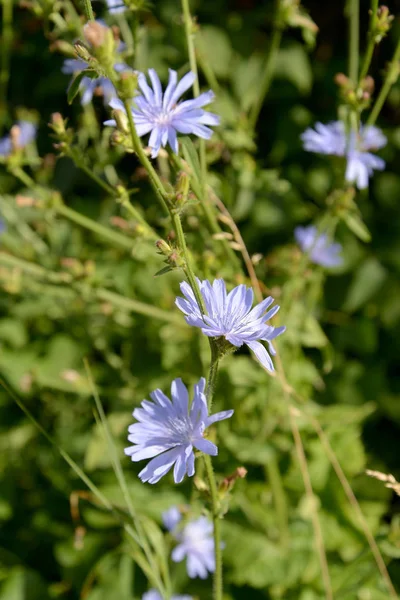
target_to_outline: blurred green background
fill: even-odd
[[[251,255],[260,254],[256,274],[282,306],[279,319],[289,330],[277,342],[289,383],[307,400],[304,407],[320,421],[375,536],[396,588],[400,591],[400,498],[364,474],[367,467],[399,477],[400,381],[398,366],[400,327],[400,83],[395,84],[378,122],[390,142],[381,154],[388,167],[373,177],[369,190],[358,193],[357,202],[373,240],[366,244],[340,223],[335,237],[343,244],[344,266],[328,276],[312,265],[298,278],[299,253],[293,240],[293,228],[320,215],[337,176],[329,159],[304,152],[298,135],[308,126],[337,118],[338,95],[334,75],[347,69],[347,30],[343,2],[305,1],[304,7],[319,28],[315,46],[306,44],[299,29],[285,31],[272,84],[252,137],[245,114],[254,99],[271,32],[274,3],[243,0],[192,2],[200,27],[197,38],[201,85],[206,89],[211,75],[220,84],[212,110],[221,114],[222,124],[209,143],[210,181],[236,220]],[[46,276],[0,262],[0,373],[12,392],[23,400],[41,424],[73,457],[118,506],[123,504],[110,464],[107,447],[94,421],[92,399],[82,360],[88,360],[121,454],[133,408],[157,386],[167,391],[172,378],[179,376],[190,385],[208,371],[208,342],[186,326],[173,305],[182,276],[178,271],[154,278],[163,265],[152,241],[140,235],[122,209],[66,157],[57,160],[47,123],[55,110],[68,119],[88,168],[137,190],[131,198],[162,238],[169,232],[134,157],[109,144],[110,131],[100,127],[107,114],[99,97],[84,110],[77,99],[71,107],[66,103],[67,76],[61,73],[63,57],[55,40],[75,41],[82,23],[71,15],[68,2],[34,1],[14,5],[9,87],[1,115],[5,133],[23,109],[39,121],[38,154],[29,151],[26,168],[40,188],[26,188],[4,168],[0,172],[0,214],[7,226],[0,239],[1,252],[44,267]],[[288,402],[277,380],[269,377],[243,350],[223,361],[214,409],[235,408],[234,420],[220,424],[218,473],[225,476],[244,463],[249,475],[235,485],[224,522],[226,599],[316,600],[325,598],[310,518],[313,509],[305,492],[288,417]],[[84,486],[15,404],[9,391],[0,388],[0,599],[134,600],[147,589],[140,569],[131,562],[119,525],[89,497],[77,498]],[[383,600],[389,598],[357,517],[337,479],[327,453],[309,419],[303,415],[299,424],[320,518],[335,600]],[[176,0],[158,0],[147,9],[126,14],[126,23],[137,28],[138,52],[126,62],[139,69],[155,68],[165,83],[169,66],[183,73],[189,68],[180,5]],[[169,477],[155,487],[139,483],[137,466],[122,458],[137,509],[159,522],[162,510],[190,500],[192,481],[173,487]],[[194,207],[185,213],[184,226],[199,269],[204,277],[225,276],[233,285],[238,276],[225,263],[219,243],[203,230]],[[55,189],[73,209],[132,238],[132,255],[56,214],[50,205]],[[384,65],[391,58],[399,32],[399,20],[374,54],[371,72],[379,89]],[[99,293],[103,289],[165,309],[164,319],[145,317]],[[188,581],[183,564],[173,567],[176,590],[209,599],[212,582]],[[369,3],[361,2],[361,48],[365,48]],[[119,17],[108,14],[102,2],[94,2],[94,10],[110,24],[121,25]],[[14,200],[17,194],[43,200],[42,204],[24,208]],[[398,16],[400,4],[397,0],[389,8]]]

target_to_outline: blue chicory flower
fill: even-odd
[[[210,337],[218,337],[222,336],[234,346],[240,347],[245,343],[254,354],[263,367],[272,372],[274,368],[271,358],[261,341],[268,343],[269,351],[272,355],[276,354],[271,341],[286,330],[285,326],[274,327],[265,323],[277,313],[280,307],[276,306],[267,312],[266,311],[273,302],[273,297],[268,297],[252,309],[254,296],[253,290],[242,284],[236,287],[227,295],[225,283],[222,279],[215,279],[212,285],[208,280],[203,281],[197,280],[198,285],[208,314],[202,315],[191,287],[185,282],[180,283],[180,287],[185,298],[178,297],[175,302],[179,309],[186,315],[185,319],[188,324],[200,328],[204,334]]]
[[[100,90],[103,97],[103,102],[106,107],[113,98],[117,97],[117,93],[111,81],[105,77],[92,78],[84,76],[80,84],[80,89],[82,93],[81,103],[83,106],[90,103],[96,90]],[[65,74],[73,74],[74,76],[88,67],[88,63],[80,59],[66,59],[63,64],[62,71]],[[117,63],[113,66],[116,72],[123,72],[131,69],[126,64],[122,63]]]
[[[201,94],[197,98],[180,102],[181,95],[190,88],[195,80],[194,72],[188,72],[178,84],[176,71],[169,69],[169,81],[164,93],[158,76],[154,69],[149,69],[148,73],[152,84],[152,88],[148,85],[145,74],[140,73],[138,77],[138,84],[143,94],[134,98],[132,102],[132,113],[139,137],[151,132],[148,144],[152,151],[151,155],[154,159],[158,154],[161,147],[165,147],[168,143],[174,153],[178,153],[178,144],[177,133],[188,134],[193,134],[205,139],[209,139],[213,132],[207,125],[219,125],[219,116],[206,111],[201,108],[214,100],[214,93],[210,90]],[[126,112],[123,103],[117,99],[113,99],[110,103],[111,108]],[[104,125],[116,126],[116,121],[112,119],[105,122]]]
[[[199,577],[206,580],[208,574],[215,571],[214,543],[213,534],[213,525],[208,518],[202,516],[194,520],[188,522],[182,529],[175,532],[174,536],[179,543],[172,552],[172,560],[175,562],[181,562],[186,556],[187,560],[186,565],[188,575],[191,578]]]
[[[309,257],[312,262],[327,267],[333,267],[341,265],[343,263],[343,259],[341,255],[342,247],[339,243],[332,243],[326,233],[318,234],[318,230],[315,226],[311,225],[306,227],[299,226],[294,229],[295,238],[303,252],[309,252]]]
[[[164,600],[158,591],[154,589],[151,589],[142,596],[142,600]],[[172,595],[170,600],[193,600],[192,596],[186,595]]]
[[[107,7],[110,14],[115,14],[122,13],[127,10],[125,9],[127,8],[124,4],[124,0],[106,0]]]
[[[23,148],[36,138],[37,126],[31,122],[23,120],[19,120],[12,128],[10,134],[0,139],[0,155],[5,157],[10,155],[15,147]]]
[[[194,388],[194,398],[189,410],[189,399],[188,390],[179,377],[173,381],[171,385],[172,402],[159,388],[149,394],[153,402],[143,400],[141,407],[134,410],[133,415],[138,422],[129,426],[128,440],[135,445],[125,448],[125,453],[135,462],[150,458],[153,458],[139,474],[139,478],[144,482],[156,483],[174,467],[174,477],[175,483],[180,483],[186,475],[193,476],[195,471],[194,465],[195,461],[194,448],[206,454],[217,456],[218,450],[216,445],[204,438],[205,429],[214,423],[232,416],[233,410],[223,411],[208,417],[207,401],[204,393],[205,379],[201,378]]]
[[[374,170],[384,170],[385,162],[368,150],[376,150],[385,146],[387,141],[381,130],[374,126],[361,126],[358,133],[352,131],[347,136],[344,125],[340,120],[326,124],[316,123],[315,129],[308,128],[301,136],[305,150],[312,152],[331,155],[346,156],[347,162],[345,177],[346,181],[353,183],[360,189],[366,188]]]

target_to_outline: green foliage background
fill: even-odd
[[[325,598],[311,520],[312,510],[318,509],[335,600],[383,600],[389,598],[360,525],[308,415],[315,415],[323,428],[375,536],[396,588],[400,590],[400,533],[399,500],[380,483],[365,476],[366,467],[399,475],[400,383],[398,372],[400,237],[400,83],[394,86],[378,123],[390,141],[382,153],[388,168],[374,176],[369,190],[358,193],[357,202],[373,239],[364,244],[341,222],[336,235],[344,248],[344,265],[328,277],[314,265],[299,274],[300,257],[292,236],[295,225],[311,221],[321,212],[338,176],[328,159],[303,152],[298,135],[309,125],[337,118],[338,97],[333,75],[346,71],[347,37],[343,3],[305,2],[305,7],[320,29],[315,47],[306,45],[299,30],[286,31],[277,60],[274,80],[252,137],[245,114],[254,101],[271,31],[273,4],[268,2],[218,0],[191,4],[201,26],[197,38],[202,87],[211,74],[221,85],[212,108],[224,121],[209,143],[210,182],[231,212],[251,254],[261,254],[256,274],[282,306],[278,322],[288,328],[277,344],[289,384],[303,397],[298,421],[316,500],[314,508],[306,494],[290,427],[288,406],[295,401],[243,350],[223,360],[215,398],[215,409],[235,408],[235,418],[218,426],[218,476],[226,476],[243,464],[248,470],[247,478],[236,483],[223,524],[226,599],[316,600]],[[47,271],[32,273],[0,263],[0,370],[5,381],[45,428],[119,508],[124,504],[110,464],[109,451],[93,415],[94,406],[82,359],[87,358],[121,456],[133,408],[157,386],[167,391],[174,376],[191,385],[207,372],[209,361],[208,341],[186,325],[173,304],[183,275],[177,271],[155,278],[163,263],[154,246],[131,222],[123,233],[133,241],[130,253],[56,214],[50,203],[56,189],[67,205],[109,227],[111,217],[128,215],[66,157],[56,161],[47,124],[54,110],[69,118],[85,163],[95,173],[138,190],[130,197],[162,238],[169,231],[134,157],[109,144],[110,131],[99,126],[107,114],[99,98],[84,111],[77,100],[71,107],[66,102],[67,77],[61,73],[63,55],[48,46],[57,36],[72,43],[81,25],[73,18],[64,25],[48,16],[63,15],[67,2],[33,2],[30,11],[15,4],[8,104],[0,109],[5,128],[16,120],[17,109],[29,109],[39,122],[38,155],[28,155],[28,169],[40,186],[40,191],[26,188],[4,169],[0,173],[0,210],[7,227],[0,240],[1,252],[42,266]],[[99,600],[134,600],[148,587],[140,568],[132,562],[119,524],[89,496],[74,504],[83,484],[17,407],[8,389],[0,390],[0,600],[45,600],[49,598]],[[183,73],[189,68],[179,1],[159,0],[139,14],[139,49],[134,66],[142,71],[153,66],[165,82],[168,66]],[[173,504],[186,504],[192,497],[192,481],[174,487],[170,476],[155,486],[141,484],[137,477],[138,467],[123,458],[123,466],[137,511],[161,524],[161,512]],[[194,206],[183,215],[187,242],[195,255],[199,275],[226,277],[232,285],[242,280],[226,261],[220,242],[206,232]],[[172,567],[176,590],[209,599],[211,582],[188,581],[183,564]],[[126,302],[114,303],[98,291],[106,289],[164,310],[162,319],[137,314]],[[399,30],[397,22],[372,59],[378,89],[385,61],[391,58]],[[47,201],[24,209],[15,203],[16,193]],[[361,38],[364,49],[368,22],[368,4],[361,3]],[[110,24],[118,22],[99,1],[93,7]],[[201,492],[194,492],[194,502],[200,504]],[[132,26],[138,13],[127,17]]]

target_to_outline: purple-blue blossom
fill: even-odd
[[[92,79],[86,76],[82,78],[79,88],[82,94],[81,103],[84,106],[91,102],[93,96],[98,89],[103,97],[103,103],[107,107],[111,100],[117,96],[117,93],[111,81],[105,77],[99,77]],[[80,59],[65,59],[63,64],[62,71],[65,74],[73,74],[74,78],[79,73],[87,68],[88,68],[88,63]],[[126,64],[122,63],[117,63],[113,66],[116,72],[123,72],[131,69]]]
[[[180,530],[175,531],[174,536],[179,543],[173,550],[171,555],[174,562],[180,562],[186,558],[186,564],[187,572],[190,578],[200,577],[202,579],[206,579],[209,573],[215,572],[214,542],[213,535],[213,524],[204,515],[194,520],[190,521]]]
[[[10,134],[7,135],[0,139],[0,155],[5,157],[11,154],[14,148],[23,148],[36,138],[37,126],[30,121],[20,120],[11,129]]]
[[[110,14],[114,14],[123,13],[126,9],[127,8],[125,5],[123,0],[106,0],[107,7]]]
[[[177,526],[181,522],[182,516],[177,506],[173,506],[166,511],[162,512],[162,520],[165,527],[168,531],[172,532]]]
[[[253,308],[254,291],[242,284],[236,287],[228,294],[225,283],[222,279],[217,279],[211,284],[208,280],[201,281],[197,279],[200,292],[203,298],[207,314],[202,316],[196,299],[190,286],[185,282],[180,283],[180,287],[185,298],[177,297],[176,304],[185,315],[186,322],[192,326],[199,327],[207,337],[223,337],[234,346],[240,347],[245,343],[254,354],[263,367],[270,371],[274,371],[272,360],[267,350],[261,342],[266,342],[272,355],[276,353],[271,341],[286,330],[285,326],[274,327],[265,323],[277,313],[280,307],[276,306],[267,311],[273,301],[272,297],[267,298]]]
[[[142,600],[164,600],[160,593],[156,590],[155,589],[151,589],[142,596]],[[172,595],[169,600],[193,600],[192,596],[186,595]]]
[[[152,459],[138,475],[143,482],[156,483],[174,467],[174,483],[180,483],[186,475],[193,476],[195,471],[195,460],[194,449],[213,456],[218,454],[217,446],[204,437],[205,430],[212,424],[232,416],[233,410],[223,411],[209,417],[206,398],[204,393],[205,379],[201,378],[194,388],[194,397],[190,407],[188,390],[179,377],[171,383],[171,393],[172,401],[158,388],[150,394],[152,401],[143,400],[141,407],[134,410],[133,415],[138,422],[129,426],[128,440],[135,445],[125,448],[125,453],[135,462],[150,458]]]
[[[380,129],[374,126],[361,126],[359,132],[352,131],[347,135],[344,125],[340,120],[326,124],[316,123],[314,130],[309,127],[301,136],[305,150],[316,153],[341,156],[346,157],[347,162],[345,176],[346,181],[353,183],[361,190],[368,186],[369,177],[373,175],[374,170],[383,170],[386,162],[369,151],[377,150],[385,146],[388,141]]]
[[[300,226],[296,227],[294,232],[295,238],[303,252],[309,253],[309,257],[312,262],[327,267],[332,267],[339,266],[343,263],[343,259],[341,255],[342,247],[339,243],[332,243],[326,233],[322,233],[318,234],[318,230],[315,226],[311,225],[306,227]]]
[[[134,98],[132,102],[132,112],[137,132],[140,137],[150,133],[148,145],[151,149],[152,158],[157,157],[161,147],[166,147],[167,142],[173,151],[178,154],[178,143],[177,134],[192,134],[205,139],[209,139],[213,132],[208,126],[214,126],[219,124],[219,118],[216,114],[205,111],[202,107],[213,101],[214,93],[210,90],[201,94],[197,98],[180,102],[181,95],[193,85],[196,77],[193,72],[189,72],[178,82],[177,72],[170,69],[168,85],[163,93],[160,80],[154,69],[149,69],[148,73],[152,86],[148,85],[146,77],[142,72],[138,77],[138,84],[142,94]],[[123,103],[118,99],[113,99],[110,103],[111,108],[126,112]],[[105,125],[116,126],[116,121],[112,119],[105,122]]]

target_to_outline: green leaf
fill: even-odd
[[[341,215],[343,220],[351,231],[360,239],[365,242],[370,242],[371,238],[371,235],[367,227],[360,217],[360,215],[354,212],[346,212]]]
[[[292,44],[288,47],[280,49],[276,60],[274,76],[280,79],[285,79],[289,81],[304,95],[310,93],[313,81],[311,64],[309,57],[302,44]]]
[[[187,163],[188,163],[197,182],[201,182],[201,168],[199,158],[195,147],[192,141],[189,137],[183,137],[179,140],[181,141],[184,157]]]
[[[376,258],[370,257],[361,266],[356,273],[347,295],[343,309],[349,312],[354,312],[362,306],[375,295],[382,285],[387,276],[387,273],[383,266],[380,264]]]
[[[196,43],[200,58],[214,72],[217,77],[228,77],[230,70],[230,65],[232,58],[232,50],[229,38],[225,31],[213,26],[203,26],[196,35]]]
[[[89,77],[91,79],[98,77],[97,73],[91,69],[85,69],[76,75],[72,81],[68,89],[67,96],[68,103],[71,104],[79,91],[80,85],[82,81],[85,77]]]

